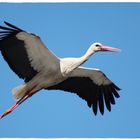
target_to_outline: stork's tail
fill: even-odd
[[[24,84],[22,85],[20,85],[14,88],[12,91],[13,96],[16,101],[20,100],[26,93],[27,91],[28,90],[26,85]]]

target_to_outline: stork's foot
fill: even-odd
[[[29,95],[25,95],[25,96],[20,99],[20,100],[15,103],[17,104],[15,104],[3,113],[0,117],[0,119],[1,119],[10,113],[14,110],[22,103],[30,97]]]
[[[18,107],[18,104],[17,103],[11,107],[3,113],[0,117],[0,119],[1,119],[10,113],[16,108]]]
[[[28,95],[26,95],[18,101],[15,103],[17,104],[15,104],[3,113],[0,117],[0,119],[1,119],[10,113],[14,110],[23,102],[31,96]]]

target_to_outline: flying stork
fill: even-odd
[[[3,113],[0,118],[2,118],[11,112],[15,109],[22,103],[34,94],[39,91],[43,89],[52,90],[63,90],[69,92],[75,93],[76,94],[87,102],[88,107],[92,108],[95,115],[96,115],[99,108],[101,114],[104,115],[104,105],[111,112],[111,104],[115,104],[115,97],[119,98],[118,91],[121,89],[117,86],[110,80],[107,77],[103,72],[98,69],[80,67],[84,62],[88,60],[90,56],[97,52],[103,51],[108,52],[108,51],[115,52],[120,51],[120,49],[102,45],[101,43],[93,43],[82,57],[76,58],[63,58],[61,59],[56,56],[45,46],[40,37],[34,34],[25,31],[7,22],[4,22],[8,27],[0,26],[0,50],[2,55],[4,59],[8,64],[11,69],[18,75],[18,77],[24,79],[24,84],[18,86],[11,91],[16,102],[14,105]]]

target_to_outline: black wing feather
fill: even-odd
[[[18,32],[23,32],[23,30],[7,22],[4,23],[9,26],[7,27],[0,26],[0,29],[2,29],[2,31],[0,31],[0,50],[5,60],[8,64],[11,69],[21,78],[24,79],[25,82],[27,82],[33,78],[37,73],[31,66],[28,57],[26,50],[24,46],[24,41],[19,40],[16,38],[16,34],[20,33]]]
[[[110,92],[108,90],[108,86],[104,87],[103,86],[104,92],[104,97],[106,106],[109,112],[110,110],[111,112],[111,104],[109,103],[111,103],[108,92]]]
[[[103,95],[103,91],[102,87],[100,88],[98,89],[100,89],[99,96],[99,108],[102,115],[104,114],[104,106]]]
[[[119,98],[120,96],[116,90],[118,90],[114,88],[116,87],[113,85],[111,87],[113,93],[116,98]],[[119,90],[120,90],[120,89],[119,88]]]
[[[5,21],[4,22],[5,24],[10,27],[14,29],[15,30],[19,31],[23,31],[23,30],[9,23]]]
[[[11,31],[0,31],[0,33],[9,33]]]
[[[80,97],[85,100],[86,100],[89,107],[93,107],[92,108],[95,115],[97,114],[98,107],[102,115],[104,114],[104,104],[105,104],[108,110],[111,111],[111,103],[114,104],[114,97],[111,97],[114,95],[114,92],[116,96],[115,97],[119,97],[116,95],[119,95],[116,90],[120,90],[114,83],[110,83],[110,85],[103,85],[99,86],[94,83],[89,77],[71,77],[56,85],[47,88],[45,89],[51,90],[55,89],[56,90],[62,90],[75,93]],[[111,87],[110,89],[108,88]]]
[[[109,99],[110,99],[111,104],[115,104],[115,100],[113,94],[112,95],[112,90],[110,86],[108,86]]]
[[[0,25],[0,29],[1,29],[9,31],[13,31],[13,29],[1,26]]]

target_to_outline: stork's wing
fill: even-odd
[[[43,63],[42,61],[45,61],[42,56],[47,55],[47,57],[53,60],[56,59],[54,55],[46,48],[44,46],[40,38],[35,35],[27,33],[27,32],[9,23],[5,22],[4,23],[9,27],[6,27],[0,26],[1,31],[0,32],[0,50],[4,58],[7,62],[10,68],[21,78],[25,80],[25,82],[27,82],[33,78],[37,73],[37,72],[41,70],[43,66],[48,64],[47,62]]]
[[[111,111],[111,104],[115,104],[115,100],[114,97],[119,98],[119,95],[117,91],[118,91],[121,89],[118,87],[105,76],[105,74],[100,71],[96,69],[89,69],[80,67],[73,71],[73,72],[69,78],[62,82],[56,85],[52,86],[46,89],[58,89],[66,91],[75,93],[80,97],[85,100],[86,100],[89,107],[92,107],[94,113],[96,116],[97,112],[98,108],[99,108],[102,115],[104,114],[104,104],[105,104],[108,110]]]

